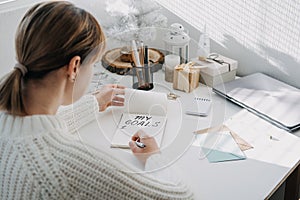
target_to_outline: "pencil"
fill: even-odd
[[[141,65],[144,66],[144,44],[142,40],[140,43],[140,57]]]
[[[136,63],[134,64],[138,67],[141,67],[140,58],[139,60],[139,55],[136,44],[135,40],[132,40],[132,48],[133,52],[132,50],[133,56],[134,58],[132,59],[135,59]]]

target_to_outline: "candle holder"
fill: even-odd
[[[190,38],[187,32],[186,33],[184,28],[181,24],[175,23],[173,24],[172,24],[168,32],[166,33],[165,34],[163,40],[165,44],[165,48],[169,54],[175,54],[180,56],[180,63],[187,63],[189,59],[189,46]]]
[[[180,56],[172,54],[165,56],[165,64],[164,62],[165,68],[165,80],[168,82],[173,82],[174,70],[175,67],[180,64]]]

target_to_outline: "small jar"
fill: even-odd
[[[165,56],[165,64],[164,62],[165,68],[165,80],[168,82],[173,82],[173,77],[175,65],[176,66],[180,64],[180,56],[172,54],[169,55]]]

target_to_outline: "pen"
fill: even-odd
[[[145,144],[139,141],[139,137],[135,142],[136,145],[140,148],[144,148],[147,146]]]
[[[145,45],[144,50],[144,66],[146,69],[146,75],[145,73],[146,83],[148,84],[152,83],[151,70],[149,63],[149,52],[148,47],[149,46]]]

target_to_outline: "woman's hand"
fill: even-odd
[[[129,145],[134,155],[144,164],[145,164],[147,159],[152,155],[156,153],[159,153],[159,148],[154,138],[147,135],[144,131],[140,130],[131,137],[132,141],[129,142]],[[138,147],[135,143],[135,141],[138,141],[144,144],[145,146],[144,148]]]
[[[120,95],[124,95],[125,93],[125,87],[120,85],[114,84],[109,84],[101,87],[100,89],[93,93],[95,96],[98,102],[99,107],[99,111],[104,111],[107,107],[112,106],[123,106],[124,104],[124,98],[119,96]]]

